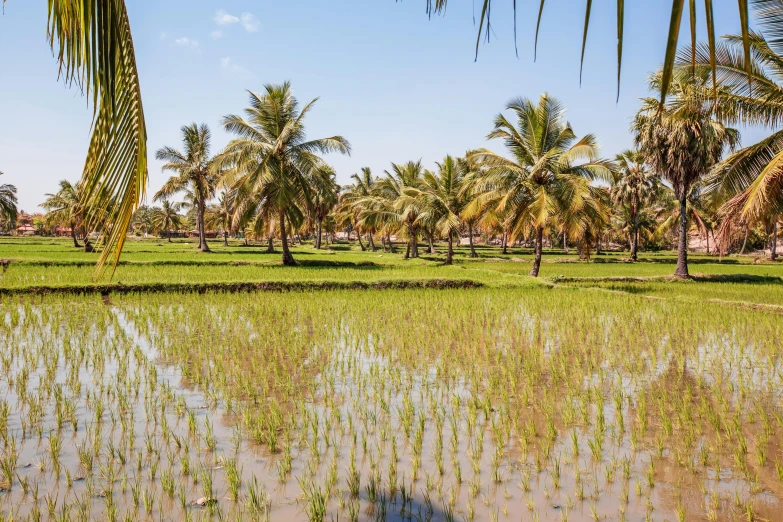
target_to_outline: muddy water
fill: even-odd
[[[652,428],[633,436],[640,394],[646,382],[606,355],[603,366],[616,372],[626,394],[618,402],[595,391],[602,374],[584,375],[584,384],[595,395],[582,403],[568,395],[553,416],[536,408],[536,396],[523,400],[515,389],[505,399],[480,385],[469,366],[487,364],[486,379],[493,380],[492,361],[476,359],[450,366],[449,359],[465,352],[439,343],[412,365],[393,343],[407,343],[382,329],[362,329],[362,323],[319,312],[278,337],[293,342],[296,336],[312,344],[312,355],[296,362],[303,370],[288,387],[279,375],[261,375],[282,389],[275,452],[248,432],[248,417],[268,414],[273,397],[251,398],[197,378],[207,367],[234,368],[238,375],[259,378],[251,360],[204,359],[197,343],[262,343],[257,317],[244,308],[232,315],[225,297],[185,303],[210,309],[217,330],[245,336],[215,339],[204,324],[175,322],[153,302],[85,302],[19,306],[6,310],[0,389],[3,409],[3,473],[9,470],[0,498],[4,518],[67,520],[306,520],[315,516],[307,490],[324,492],[326,520],[739,520],[752,516],[772,520],[781,519],[781,491],[773,460],[779,457],[780,426],[771,427],[766,464],[754,465],[752,456],[760,434],[759,422],[745,419],[748,472],[739,471],[726,427],[711,429],[708,420],[696,417],[692,445],[681,446],[677,431],[661,436],[665,413],[648,398]],[[657,378],[657,385],[679,390],[683,380],[732,381],[737,393],[724,399],[733,402],[750,393],[769,402],[768,391],[778,387],[780,371],[777,361],[765,363],[761,352],[719,336],[694,346],[686,370],[678,375],[663,363],[651,364],[645,378]],[[555,360],[560,346],[555,325],[524,306],[503,320],[504,328],[490,328],[497,351],[514,351],[523,331],[552,336],[542,341],[544,358]],[[234,500],[229,475],[234,464],[242,481]],[[333,311],[351,315],[366,308],[343,303]],[[751,375],[751,385],[739,390],[738,381]],[[190,316],[186,305],[175,312],[179,318]],[[612,324],[601,323],[605,335],[612,336]],[[355,495],[350,491],[355,475],[359,485]],[[568,421],[573,415],[586,421]]]

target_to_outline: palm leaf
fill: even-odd
[[[108,259],[116,269],[131,219],[145,194],[147,178],[147,138],[136,62],[128,16],[124,0],[49,0],[48,13],[48,31],[50,44],[58,57],[61,73],[67,82],[77,84],[91,94],[94,107],[93,131],[82,178],[83,192],[82,201],[89,228],[96,228],[105,220],[106,225],[103,231],[107,243],[96,265],[96,276],[102,273]]]
[[[582,74],[584,58],[586,43],[588,32],[591,10],[592,4],[592,0],[587,0],[586,5],[582,44],[580,63],[580,72],[579,76],[580,80],[580,86],[582,81]]]
[[[664,103],[671,80],[675,59],[683,9],[684,0],[673,0],[671,16],[663,69],[661,84],[661,103]]]
[[[617,0],[617,101],[619,102],[620,89],[622,60],[623,42],[624,20],[624,0]]]
[[[681,20],[684,7],[684,0],[672,0],[671,17],[664,61],[664,72],[660,99],[664,100],[669,88],[677,47]],[[778,35],[783,34],[783,20],[780,16],[781,6],[779,0],[754,0],[755,8],[761,12],[762,23],[768,23]],[[489,39],[491,28],[491,12],[492,0],[482,0],[476,45],[476,58],[483,33]],[[617,58],[618,98],[619,94],[620,74],[622,66],[622,58],[624,7],[624,0],[617,0],[618,49]],[[747,44],[749,29],[748,0],[738,0],[741,29],[746,42],[745,49],[746,62],[750,63],[750,50]],[[582,41],[582,57],[580,61],[580,84],[581,81],[585,47],[591,11],[592,0],[587,0]],[[711,0],[705,0],[705,5],[707,29],[710,41],[714,43],[714,14]],[[691,40],[694,48],[696,40],[696,0],[689,0]],[[447,6],[447,0],[432,0],[426,0],[427,12],[429,16],[433,12],[444,12]],[[537,54],[537,46],[542,16],[546,0],[540,0],[535,32],[534,49],[534,62]],[[517,1],[512,0],[515,48],[516,46],[516,19]],[[780,45],[783,40],[776,38],[776,43]]]

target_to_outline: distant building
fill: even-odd
[[[31,225],[29,224],[25,224],[20,226],[16,229],[17,236],[18,235],[35,235],[37,232],[35,228]]]

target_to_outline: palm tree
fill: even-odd
[[[161,207],[157,207],[153,209],[152,217],[154,225],[157,229],[166,231],[168,242],[172,242],[171,237],[172,228],[180,228],[183,222],[183,218],[179,213],[182,209],[184,204],[180,202],[172,203],[167,199],[161,201]]]
[[[315,226],[315,248],[320,249],[322,240],[324,220],[328,217],[338,202],[339,196],[339,186],[335,180],[335,174],[330,168],[319,173],[315,178],[315,184],[313,193],[312,216]]]
[[[17,204],[17,195],[16,197],[17,190],[15,186],[10,184],[0,184],[0,216],[4,219],[13,222],[15,221],[18,213]],[[2,176],[4,172],[0,172],[0,176]]]
[[[199,236],[198,249],[203,252],[211,252],[206,240],[204,216],[207,201],[213,197],[218,178],[213,160],[210,156],[211,135],[208,126],[204,124],[199,126],[195,123],[181,128],[184,150],[179,151],[171,147],[165,147],[158,150],[156,154],[156,159],[167,162],[163,165],[162,170],[177,173],[168,179],[154,197],[155,201],[166,199],[187,189],[191,191],[195,198],[196,224]]]
[[[486,205],[482,205],[480,200],[476,199],[474,204],[467,205],[464,209],[461,216],[468,232],[470,257],[474,258],[478,257],[474,244],[474,230],[480,221],[483,221],[491,211]],[[477,151],[469,151],[464,158],[459,158],[460,168],[464,173],[465,178],[463,189],[467,194],[473,193],[473,186],[477,180],[480,180],[483,173],[482,165],[478,155],[473,153]]]
[[[404,164],[392,164],[391,171],[385,171],[385,176],[375,184],[374,195],[381,200],[377,208],[383,218],[399,222],[406,230],[408,237],[408,245],[404,258],[418,258],[418,236],[421,226],[420,216],[422,212],[421,203],[416,196],[421,187],[424,170],[421,161],[414,162],[410,161]]]
[[[133,230],[141,230],[146,236],[154,231],[155,227],[152,216],[152,209],[148,206],[144,205],[139,207],[135,213],[131,223]]]
[[[73,240],[74,247],[79,248],[81,247],[77,239],[77,228],[83,227],[84,219],[81,195],[81,184],[73,184],[66,180],[62,180],[59,184],[60,188],[56,194],[46,194],[47,198],[40,206],[46,210],[45,218],[48,223],[67,225],[71,230],[71,236]],[[86,239],[87,231],[83,230]]]
[[[465,173],[463,169],[464,163],[457,160],[450,156],[446,156],[442,163],[437,163],[439,173],[435,174],[429,171],[424,172],[423,180],[420,187],[413,188],[413,195],[420,199],[423,210],[419,218],[434,222],[436,232],[447,237],[448,244],[446,264],[453,264],[453,239],[459,240],[463,220],[461,216],[471,200],[469,191],[465,190]]]
[[[354,181],[351,185],[344,187],[343,192],[340,196],[336,213],[339,223],[356,231],[361,251],[365,250],[361,240],[362,233],[368,233],[372,247],[372,237],[377,225],[370,220],[364,220],[360,226],[360,216],[366,208],[367,198],[371,197],[377,178],[373,176],[370,168],[363,167],[360,174],[353,174],[350,178]]]
[[[676,72],[670,87],[670,94],[665,104],[650,96],[643,99],[642,107],[636,116],[632,125],[636,144],[654,171],[670,184],[680,205],[680,220],[677,265],[674,276],[680,278],[689,278],[687,259],[688,237],[688,199],[694,186],[721,158],[725,150],[735,148],[739,142],[739,133],[734,129],[729,128],[716,118],[713,101],[704,91],[704,83],[681,67]],[[661,72],[651,77],[650,86],[653,91],[660,90]]]
[[[722,205],[720,212],[722,219],[716,237],[720,251],[724,253],[730,245],[736,229],[747,230],[755,224],[763,224],[776,236],[777,223],[783,214],[783,131],[779,130],[783,120],[783,45],[778,36],[783,28],[783,4],[777,1],[759,0],[753,4],[758,15],[759,33],[751,33],[749,41],[751,56],[752,85],[749,89],[743,56],[744,44],[741,36],[727,36],[717,46],[715,100],[722,120],[731,124],[755,125],[770,129],[772,133],[757,143],[737,151],[715,165],[705,180],[705,192],[715,202]],[[709,53],[703,45],[696,48],[696,75],[709,79],[712,69]],[[685,68],[684,56],[680,56],[680,65]],[[776,254],[774,247],[770,256],[774,258]]]
[[[509,236],[513,240],[531,231],[535,238],[535,256],[530,275],[535,277],[539,275],[543,246],[544,231],[555,224],[557,218],[567,214],[576,215],[591,197],[590,181],[597,178],[608,180],[613,166],[610,162],[598,158],[598,147],[594,136],[589,134],[578,140],[569,123],[564,119],[565,109],[561,103],[544,93],[537,104],[526,98],[513,99],[506,107],[516,115],[517,123],[515,127],[502,113],[496,117],[494,130],[488,135],[488,139],[502,139],[513,159],[485,150],[473,154],[485,163],[485,170],[474,186],[480,200],[500,211],[506,211],[511,224]],[[571,220],[574,228],[568,232],[575,237],[582,236],[584,223],[579,220]]]
[[[233,191],[223,191],[218,198],[218,203],[207,208],[205,215],[205,221],[211,229],[222,229],[224,240],[224,246],[228,247],[228,236],[235,228],[234,224],[236,213],[235,203],[237,194]]]
[[[638,257],[639,229],[638,223],[641,212],[641,208],[656,192],[658,177],[647,167],[644,156],[637,150],[625,150],[615,157],[617,169],[613,172],[611,190],[611,198],[615,204],[627,209],[630,221],[630,256],[632,260],[636,261]]]
[[[289,248],[286,221],[301,222],[305,212],[312,208],[313,194],[313,178],[326,168],[324,161],[316,154],[334,152],[350,154],[350,144],[341,136],[308,140],[305,133],[304,118],[318,99],[311,100],[300,112],[297,99],[293,96],[290,83],[286,82],[281,85],[266,84],[263,93],[249,92],[250,106],[245,111],[245,117],[230,114],[223,119],[223,125],[226,130],[237,137],[229,143],[219,160],[220,164],[230,170],[229,180],[233,182],[241,198],[249,199],[259,214],[277,217],[282,244],[284,265],[296,265]]]

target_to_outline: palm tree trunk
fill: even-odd
[[[411,257],[413,258],[417,258],[419,257],[418,246],[418,240],[416,232],[411,228],[411,234],[410,232],[411,240]]]
[[[273,236],[270,234],[268,237],[267,253],[273,253],[275,252],[274,247]]]
[[[394,245],[391,239],[390,232],[387,232],[386,237],[386,241],[389,248],[389,252],[391,253],[395,253],[394,249]]]
[[[435,248],[434,243],[433,236],[429,231],[427,232],[429,247],[429,253],[431,254],[435,254]]]
[[[684,195],[683,198],[680,202],[680,223],[679,232],[678,255],[675,277],[685,279],[689,278],[689,275],[687,261],[688,235],[687,216],[687,200]]]
[[[282,261],[284,266],[292,266],[297,265],[289,249],[287,232],[286,227],[286,219],[284,211],[281,209],[279,212],[280,229],[282,246],[283,253],[282,256]]]
[[[531,270],[530,275],[534,277],[538,277],[540,269],[541,260],[543,247],[543,227],[540,226],[536,228],[535,247],[535,253],[533,266]]]
[[[468,222],[469,241],[470,251],[470,257],[474,258],[478,257],[474,247],[473,236],[473,226],[471,222]]]
[[[81,246],[78,242],[76,234],[76,228],[72,223],[71,226],[71,235],[74,243],[74,247],[78,248],[82,247]]]
[[[321,228],[321,219],[317,219],[316,224],[316,229],[315,248],[320,250],[321,246],[321,237],[322,233]]]
[[[368,234],[369,242],[369,246],[370,250],[374,252],[376,251],[376,247],[373,240],[373,236],[372,232],[369,232]]]
[[[777,259],[777,244],[778,228],[778,224],[776,220],[773,226],[772,237],[771,251],[770,258],[773,261]]]
[[[366,251],[365,250],[365,247],[361,239],[361,234],[357,229],[357,238],[362,252]]]
[[[226,231],[225,230],[223,234],[224,236],[224,246],[227,247],[228,247],[228,232]]]
[[[171,230],[169,227],[167,230],[167,236],[168,242],[172,243],[171,234]]]
[[[632,199],[631,206],[631,210],[633,214],[632,219],[631,242],[631,260],[636,261],[638,260],[638,200],[637,195],[638,194],[634,193]]]
[[[508,236],[506,232],[504,230],[502,237],[502,254],[508,254],[508,248],[507,250],[508,244]]]
[[[568,245],[567,240],[567,236],[565,232],[563,232],[563,241],[564,253],[567,254],[569,253]]]
[[[198,193],[197,214],[197,223],[199,235],[199,243],[198,247],[201,252],[210,252],[210,248],[209,248],[206,240],[204,219],[205,205],[204,197],[200,189]]]
[[[447,255],[446,259],[445,264],[449,265],[453,264],[453,238],[451,233],[449,233],[448,238],[448,244]]]
[[[745,253],[745,249],[746,249],[749,232],[749,226],[747,223],[745,226],[744,240],[740,253],[741,256]]]
[[[710,232],[708,228],[706,231],[706,254],[709,255],[710,255],[710,247],[709,238]]]

